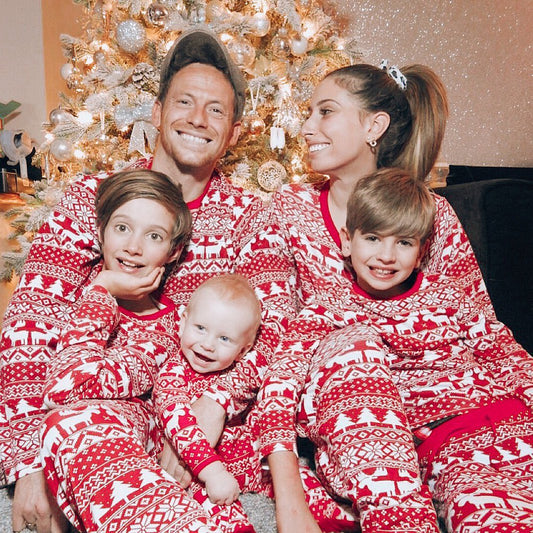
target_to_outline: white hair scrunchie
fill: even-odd
[[[401,72],[399,68],[395,65],[389,66],[388,64],[388,60],[384,59],[381,62],[379,67],[387,72],[390,77],[394,79],[401,90],[406,90],[407,84],[407,80],[405,76]]]

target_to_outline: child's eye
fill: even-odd
[[[365,235],[365,240],[369,241],[370,242],[377,242],[379,240],[377,236],[375,235],[367,235],[366,237]]]
[[[124,224],[117,224],[115,227],[117,231],[122,232],[128,231],[127,230],[127,226]]]
[[[200,324],[198,324],[195,326],[198,331],[205,331],[206,327]]]
[[[159,241],[163,240],[162,236],[159,234],[154,232],[149,234],[149,238],[154,241]]]
[[[224,335],[220,337],[221,341],[225,342],[229,342],[230,340],[231,339],[227,336],[224,336]]]
[[[402,246],[409,247],[413,246],[413,245],[412,241],[405,239],[403,239],[399,241],[399,244]]]

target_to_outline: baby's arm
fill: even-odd
[[[223,504],[227,505],[231,504],[238,498],[240,491],[238,483],[234,476],[227,471],[222,461],[214,461],[204,468],[198,473],[198,477],[205,485],[207,493],[211,502],[217,504]]]

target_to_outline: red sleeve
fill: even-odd
[[[92,286],[85,292],[73,313],[69,324],[59,339],[56,356],[51,363],[44,389],[44,400],[46,405],[51,408],[81,399],[124,399],[138,397],[151,391],[158,371],[157,361],[166,358],[168,352],[176,351],[178,346],[174,333],[174,314],[170,324],[161,311],[152,318],[140,317],[136,319],[121,315],[115,299],[101,286]]]
[[[187,367],[180,354],[175,354],[162,368],[154,386],[153,397],[156,412],[164,430],[167,438],[192,471],[195,476],[202,470],[211,463],[221,459],[210,445],[204,433],[200,428],[191,409],[191,403],[193,396],[189,389],[197,388],[197,393],[201,395],[201,388],[207,386],[207,381],[216,379],[212,376],[204,376],[196,373]]]
[[[19,282],[5,314],[0,345],[0,387],[3,392],[0,419],[0,452],[8,482],[12,482],[22,473],[26,474],[40,469],[38,428],[45,411],[42,406],[42,390],[48,363],[55,349],[59,333],[69,320],[68,310],[79,297],[83,286],[88,283],[99,255],[94,213],[94,192],[100,179],[86,176],[71,185],[52,214],[48,222],[44,224],[34,239]]]

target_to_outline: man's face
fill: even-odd
[[[171,81],[164,103],[156,101],[152,115],[153,124],[160,130],[159,144],[156,150],[156,158],[167,169],[177,166],[182,172],[196,175],[201,179],[209,176],[217,162],[224,154],[228,147],[236,144],[240,131],[240,122],[233,123],[234,103],[234,92],[230,82],[221,71],[210,65],[194,63],[183,68],[175,74]]]

